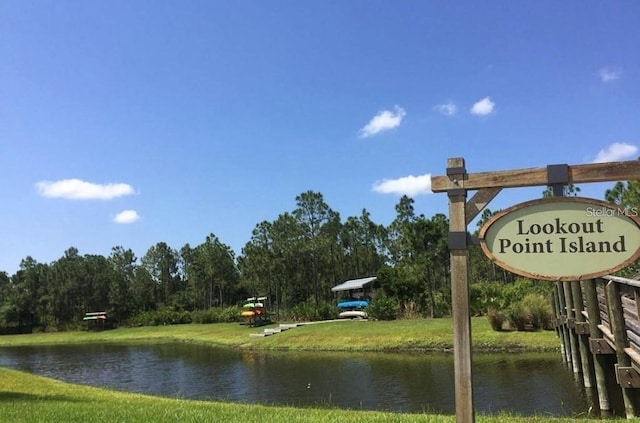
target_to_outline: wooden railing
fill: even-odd
[[[597,396],[601,417],[623,414],[628,418],[638,417],[640,399],[640,281],[613,276],[606,276],[600,279],[575,282],[560,282],[556,284],[552,301],[556,318],[556,331],[561,341],[562,353],[566,363],[572,370],[576,379],[582,382],[584,386]]]

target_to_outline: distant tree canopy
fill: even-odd
[[[640,207],[640,181],[628,181],[626,182],[617,182],[613,188],[606,191],[605,196],[606,201],[631,209]]]
[[[640,181],[635,181],[617,182],[612,189],[607,190],[605,193],[605,197],[606,201],[613,203],[620,207],[620,211],[632,216],[640,217]],[[640,262],[637,262],[620,272],[622,275],[628,277],[640,274]]]
[[[572,184],[569,184],[562,187],[562,196],[578,196],[581,191],[580,187],[576,186]],[[549,185],[543,192],[543,198],[554,197],[553,187]]]
[[[184,245],[178,251],[162,241],[151,246],[139,260],[131,249],[115,245],[108,257],[97,255],[83,255],[74,247],[68,248],[59,259],[47,264],[38,262],[30,256],[23,259],[14,276],[0,271],[0,332],[55,329],[78,327],[86,311],[107,311],[114,324],[124,324],[140,313],[167,308],[177,311],[195,311],[238,304],[248,296],[267,296],[270,305],[277,311],[289,309],[301,303],[308,303],[318,307],[326,302],[334,302],[331,288],[344,280],[377,275],[385,298],[395,300],[403,311],[434,317],[449,314],[451,305],[450,294],[448,239],[448,218],[442,213],[429,218],[415,211],[413,198],[402,196],[395,207],[396,217],[388,226],[375,223],[365,208],[359,216],[350,216],[343,220],[325,201],[321,193],[308,191],[296,196],[296,209],[280,214],[275,220],[257,223],[239,257],[214,234],[208,234],[198,246]],[[470,275],[473,283],[502,284],[515,281],[513,275],[496,266],[476,247],[470,250]],[[640,181],[619,182],[605,194],[606,200],[625,207],[640,207]],[[482,215],[478,227],[493,215],[487,208]],[[578,190],[571,188],[566,194],[575,194]]]

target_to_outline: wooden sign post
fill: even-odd
[[[471,243],[467,231],[467,226],[503,188],[541,186],[552,186],[555,194],[562,191],[562,187],[569,184],[631,180],[640,180],[640,161],[613,162],[570,166],[564,164],[547,166],[546,168],[535,168],[467,174],[464,158],[449,158],[447,164],[446,175],[431,177],[431,188],[433,192],[447,192],[449,199],[449,246],[451,262],[452,305],[453,313],[455,390],[456,418],[459,423],[471,423],[475,421],[471,367],[472,357],[472,350],[469,299],[469,260],[468,247]],[[467,203],[467,191],[477,191]]]

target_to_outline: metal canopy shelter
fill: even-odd
[[[372,283],[376,281],[378,277],[368,277],[365,278],[350,280],[344,282],[332,288],[332,292],[344,291],[362,289],[367,285]]]

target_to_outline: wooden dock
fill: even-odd
[[[558,282],[554,290],[552,302],[556,319],[556,330],[561,342],[563,359],[572,371],[576,380],[584,385],[587,391],[597,402],[602,419],[615,415],[623,415],[629,419],[639,416],[640,400],[640,280],[611,276],[606,276],[602,278],[575,282]]]

